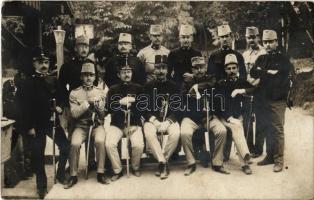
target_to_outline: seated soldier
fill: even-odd
[[[192,137],[196,130],[201,128],[206,127],[207,121],[209,121],[209,131],[213,132],[215,139],[215,147],[214,151],[212,155],[212,166],[213,170],[225,174],[229,174],[223,167],[223,149],[225,144],[226,138],[226,128],[213,112],[209,110],[210,116],[207,120],[207,114],[208,113],[204,112],[205,107],[203,102],[207,100],[208,96],[200,94],[210,94],[211,89],[216,85],[216,79],[212,76],[207,74],[207,70],[205,62],[203,57],[194,57],[191,59],[192,63],[192,69],[193,77],[192,81],[185,83],[184,88],[183,94],[186,99],[187,104],[185,110],[184,117],[181,124],[181,139],[183,148],[188,162],[188,166],[185,171],[185,175],[189,175],[196,170],[196,162],[194,156],[194,149],[192,143]]]
[[[96,149],[97,171],[97,181],[102,184],[109,184],[108,180],[104,175],[105,151],[105,131],[103,126],[104,114],[104,99],[105,94],[103,90],[93,85],[95,78],[95,72],[96,72],[94,63],[88,62],[83,63],[81,73],[82,86],[79,87],[71,91],[69,100],[70,104],[70,109],[72,117],[75,119],[74,129],[71,140],[70,160],[70,174],[71,176],[65,188],[66,189],[70,188],[77,183],[78,179],[77,178],[79,157],[81,144],[86,140],[88,140],[89,128],[92,124],[93,128],[91,135],[94,139]],[[95,117],[94,122],[92,122],[92,116],[95,112]]]
[[[141,86],[135,83],[131,82],[133,72],[132,71],[133,68],[126,63],[120,66],[117,75],[120,78],[121,82],[115,85],[111,86],[108,92],[108,111],[111,115],[111,123],[109,129],[107,133],[105,145],[106,147],[108,156],[111,162],[114,174],[110,180],[114,181],[118,180],[123,174],[121,162],[118,150],[118,142],[122,139],[123,135],[129,134],[129,140],[130,138],[132,152],[131,159],[132,171],[134,175],[138,177],[141,175],[140,170],[140,161],[142,153],[143,153],[144,145],[143,135],[141,125],[141,116],[140,112],[136,108],[136,103],[135,98],[142,90]],[[128,122],[126,114],[129,110],[130,116],[130,126],[128,126]]]
[[[253,89],[249,82],[248,82],[243,78],[239,78],[238,74],[239,74],[238,62],[236,56],[233,54],[227,54],[225,58],[225,70],[227,78],[219,82],[219,90],[224,93],[225,101],[225,111],[221,112],[220,116],[224,125],[231,130],[232,134],[232,138],[235,144],[242,167],[242,171],[248,175],[253,173],[249,166],[250,157],[250,153],[248,147],[245,137],[243,125],[243,119],[242,114],[241,101],[243,101],[243,94],[254,91]]]
[[[144,94],[148,95],[149,103],[148,111],[145,116],[147,120],[144,125],[144,131],[145,137],[152,152],[154,157],[158,160],[159,164],[159,171],[156,172],[156,176],[160,176],[161,179],[166,179],[169,173],[168,170],[168,161],[171,156],[175,150],[177,146],[179,140],[180,134],[180,126],[176,119],[174,109],[171,109],[170,104],[170,97],[175,94],[179,95],[179,92],[175,83],[167,79],[168,68],[167,65],[167,56],[156,55],[155,58],[154,75],[156,79],[149,82],[145,85]],[[163,133],[168,134],[168,139],[163,152],[161,144],[158,141],[157,133]]]

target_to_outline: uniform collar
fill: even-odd
[[[190,47],[182,47],[181,45],[180,49],[184,51],[188,51],[192,48]]]
[[[93,89],[94,88],[93,84],[92,86],[87,86],[83,85],[82,87],[85,91],[89,91]]]
[[[36,71],[35,72],[33,75],[33,77],[45,77],[49,75],[49,73],[43,73]]]
[[[155,50],[157,50],[161,49],[161,45],[159,45],[151,44],[151,48]]]

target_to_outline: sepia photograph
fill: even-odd
[[[1,199],[137,199],[314,199],[314,3],[310,1],[121,1],[29,1],[3,0],[1,7]]]

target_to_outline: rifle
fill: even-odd
[[[55,150],[55,141],[56,125],[56,110],[55,112],[56,106],[56,99],[52,99],[53,111],[52,119],[53,123],[52,133],[53,147],[53,164],[54,174],[53,178],[54,180],[54,184],[56,184],[56,167]]]
[[[90,143],[91,135],[94,124],[95,117],[96,113],[94,112],[92,112],[92,124],[90,125],[88,134],[87,139],[88,141],[87,146],[86,161],[85,175],[85,179],[88,179],[88,161],[89,155]]]
[[[249,111],[249,115],[247,116],[249,116],[248,120],[247,129],[245,135],[247,141],[248,137],[250,126],[252,115],[253,107],[252,109],[253,105],[253,99],[254,99],[253,95],[249,95],[243,94],[242,93],[243,97],[251,99],[250,100]]]
[[[206,111],[206,131],[204,137],[205,135],[205,147],[207,152],[210,152],[209,139],[209,103],[206,97],[205,96],[204,100]]]
[[[129,107],[127,104],[127,110],[124,111],[125,115],[125,119],[124,121],[126,128],[125,127],[126,133],[125,131],[126,138],[122,138],[121,151],[122,159],[126,159],[127,171],[127,176],[128,178],[130,173],[129,170],[129,161],[130,157],[129,154],[130,150],[129,149],[130,145],[129,144],[130,130],[130,126],[131,112]],[[126,96],[129,97],[129,95]]]

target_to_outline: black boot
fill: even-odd
[[[195,163],[190,165],[185,169],[184,175],[187,176],[188,176],[194,172],[195,172],[196,168],[196,164]]]
[[[72,187],[76,184],[77,184],[78,181],[77,176],[71,176],[68,181],[67,183],[64,187],[64,189],[68,189]]]
[[[102,184],[109,184],[110,183],[108,178],[105,177],[103,173],[97,173],[97,182],[98,182]]]
[[[256,164],[260,166],[266,165],[273,164],[274,164],[274,160],[273,160],[272,156],[266,155],[266,157],[261,161]]]

